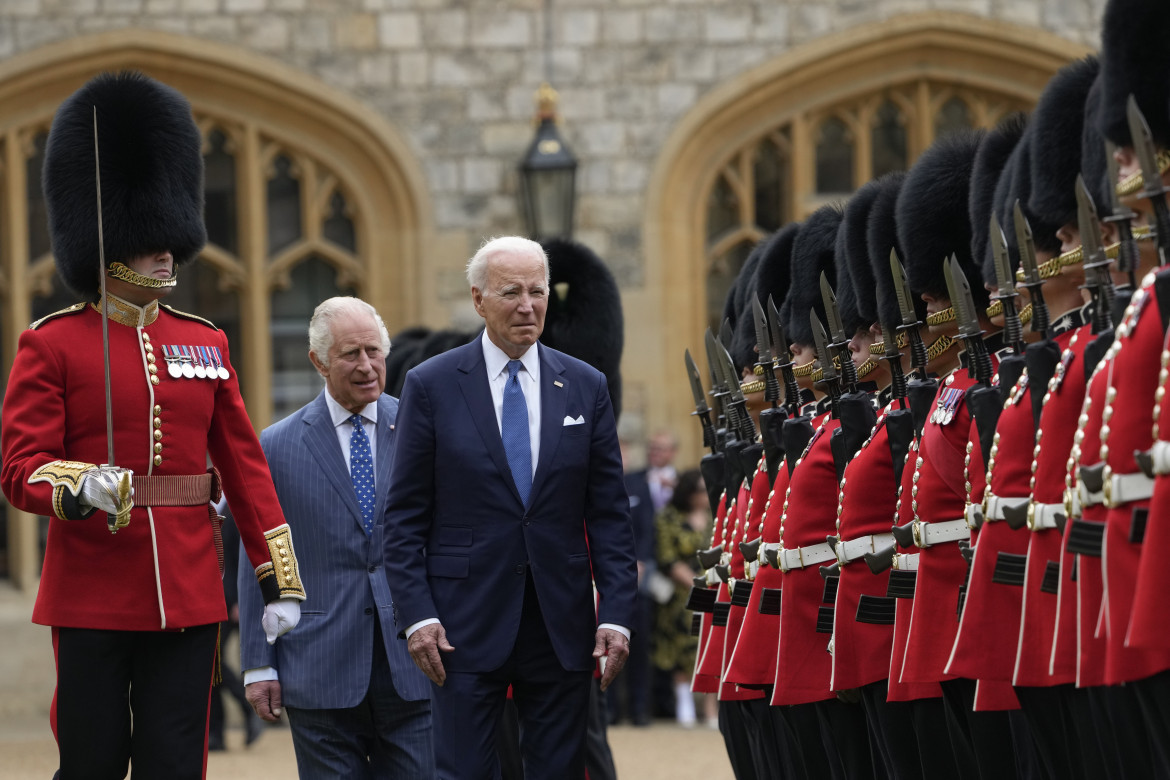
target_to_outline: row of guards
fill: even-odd
[[[829,204],[757,245],[729,294],[719,334],[707,332],[703,368],[687,352],[686,365],[707,453],[701,465],[716,525],[689,599],[699,643],[693,689],[718,694],[722,729],[736,777],[1113,778],[1170,777],[1170,572],[1161,555],[1170,531],[1170,423],[1164,420],[1170,373],[1170,186],[1170,5],[1111,0],[1104,11],[1102,51],[1063,68],[1046,87],[1032,116],[1013,115],[991,130],[941,137],[907,173],[892,173],[863,185],[846,204]]]

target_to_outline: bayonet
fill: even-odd
[[[1022,355],[1025,349],[1022,334],[1022,326],[1017,312],[1016,303],[1015,275],[1011,267],[1010,257],[1005,236],[996,216],[993,212],[990,218],[990,235],[993,251],[994,266],[997,289],[993,299],[1002,303],[1004,322],[1004,342],[1018,355]]]
[[[765,385],[765,401],[770,402],[773,408],[777,407],[780,396],[779,384],[775,375],[775,368],[773,358],[773,346],[769,339],[768,324],[764,309],[757,298],[753,294],[752,298],[753,320],[757,342],[757,366],[762,372]]]
[[[728,425],[726,398],[726,394],[723,388],[721,372],[717,367],[717,347],[715,338],[710,328],[707,328],[704,335],[704,342],[708,368],[711,378],[711,387],[710,394],[714,402],[714,410],[716,414],[716,418],[713,422],[716,440],[716,448],[721,452],[724,448]]]
[[[893,330],[885,323],[880,324],[884,346],[884,352],[882,358],[887,361],[891,375],[891,387],[892,397],[899,400],[907,397],[906,381],[901,362],[902,354],[897,345]]]
[[[1126,274],[1128,281],[1128,290],[1116,290],[1119,297],[1123,295],[1126,304],[1137,286],[1136,273],[1139,263],[1138,250],[1134,236],[1132,222],[1137,216],[1135,212],[1124,205],[1117,194],[1116,182],[1120,179],[1120,166],[1116,158],[1117,146],[1107,139],[1105,143],[1109,186],[1107,188],[1109,199],[1110,213],[1102,219],[1102,223],[1115,223],[1118,236],[1117,270]]]
[[[830,398],[834,417],[836,417],[841,393],[839,378],[830,354],[828,344],[828,338],[823,325],[813,309],[809,313],[815,350],[822,370],[822,384]]]
[[[848,340],[834,292],[823,271],[820,277],[820,285],[823,303],[825,307],[831,341],[828,345],[830,358],[836,358],[840,364],[840,380],[844,390],[850,393],[857,392],[857,377],[848,346]]]
[[[983,331],[978,320],[969,284],[956,258],[953,254],[944,264],[944,275],[949,295],[956,314],[959,334],[963,339],[970,359],[969,368],[970,375],[982,384],[989,385],[993,374],[991,360],[983,340]]]
[[[728,384],[730,401],[736,412],[737,433],[742,442],[749,443],[755,441],[757,434],[754,422],[746,407],[746,399],[743,394],[740,380],[735,371],[734,362],[726,349],[723,345],[719,345],[720,355],[725,377]]]
[[[911,368],[918,371],[922,380],[928,379],[927,366],[927,352],[920,333],[921,322],[917,318],[910,287],[906,274],[895,249],[890,249],[890,263],[893,286],[902,320],[901,324],[897,329],[899,333],[906,332],[911,353]]]
[[[1112,327],[1111,306],[1113,289],[1109,268],[1110,261],[1103,248],[1100,227],[1095,206],[1085,184],[1082,176],[1078,174],[1075,187],[1078,209],[1078,225],[1082,241],[1082,252],[1084,260],[1085,283],[1084,288],[1089,290],[1094,305],[1093,320],[1093,333],[1100,333]]]
[[[773,297],[769,294],[768,303],[768,315],[771,339],[774,350],[774,358],[780,360],[779,367],[782,373],[785,389],[785,404],[789,408],[790,416],[795,417],[800,413],[800,390],[793,369],[793,363],[790,348],[782,327],[780,314]]]
[[[694,361],[688,348],[685,352],[686,369],[695,407],[692,415],[697,416],[702,426],[703,438],[703,446],[710,448],[712,452],[716,451],[716,442],[715,431],[711,421],[710,410],[706,402],[706,396],[702,386],[700,374]]]
[[[1022,211],[1019,201],[1017,199],[1013,205],[1013,215],[1024,279],[1022,284],[1028,291],[1033,304],[1033,313],[1031,324],[1032,331],[1039,334],[1042,340],[1047,340],[1050,326],[1050,314],[1042,292],[1043,283],[1036,258],[1034,240],[1030,226]]]
[[[1135,152],[1141,166],[1144,184],[1143,188],[1137,195],[1150,201],[1153,207],[1155,220],[1154,229],[1160,265],[1165,265],[1170,254],[1170,208],[1167,204],[1165,195],[1170,189],[1163,184],[1160,167],[1157,162],[1157,153],[1150,129],[1134,97],[1131,93],[1127,102],[1127,118]],[[1113,187],[1117,183],[1113,181],[1109,185]]]

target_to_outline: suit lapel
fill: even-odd
[[[472,419],[489,454],[501,475],[505,477],[504,481],[519,503],[520,499],[508,464],[494,409],[480,340],[478,338],[462,348],[464,353],[458,367],[462,374],[459,380],[460,389],[468,406]]]
[[[563,430],[563,424],[569,390],[569,382],[564,373],[564,364],[542,344],[538,351],[541,362],[541,422],[540,449],[530,497],[530,505],[535,501],[540,489],[550,470]]]
[[[378,402],[378,421],[376,427],[376,467],[375,484],[377,500],[375,511],[375,524],[378,524],[385,513],[385,503],[388,493],[387,489],[394,451],[394,426],[396,422],[396,410],[388,396],[381,395]]]
[[[303,438],[306,447],[313,455],[321,469],[342,499],[358,526],[362,527],[362,515],[349,473],[346,469],[344,458],[330,414],[322,391],[303,419],[305,427]]]

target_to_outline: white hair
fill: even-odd
[[[539,243],[520,236],[491,237],[483,243],[468,263],[466,269],[467,279],[471,287],[484,291],[488,282],[488,265],[491,258],[499,253],[534,254],[542,259],[544,269],[545,287],[549,287],[549,266],[547,254]]]
[[[346,315],[369,316],[376,322],[381,336],[383,352],[388,355],[391,347],[390,337],[382,319],[373,306],[359,298],[348,296],[337,296],[325,300],[316,307],[309,324],[309,349],[326,368],[329,363],[329,354],[333,344],[332,324],[338,317]]]

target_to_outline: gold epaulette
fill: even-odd
[[[80,302],[73,305],[49,314],[35,321],[28,326],[28,330],[34,330],[47,321],[58,317],[76,313],[85,309],[87,303]]]
[[[197,315],[192,314],[178,310],[166,304],[160,304],[162,308],[166,309],[170,313],[178,317],[189,320],[199,322],[215,330],[219,329],[210,321]]]

